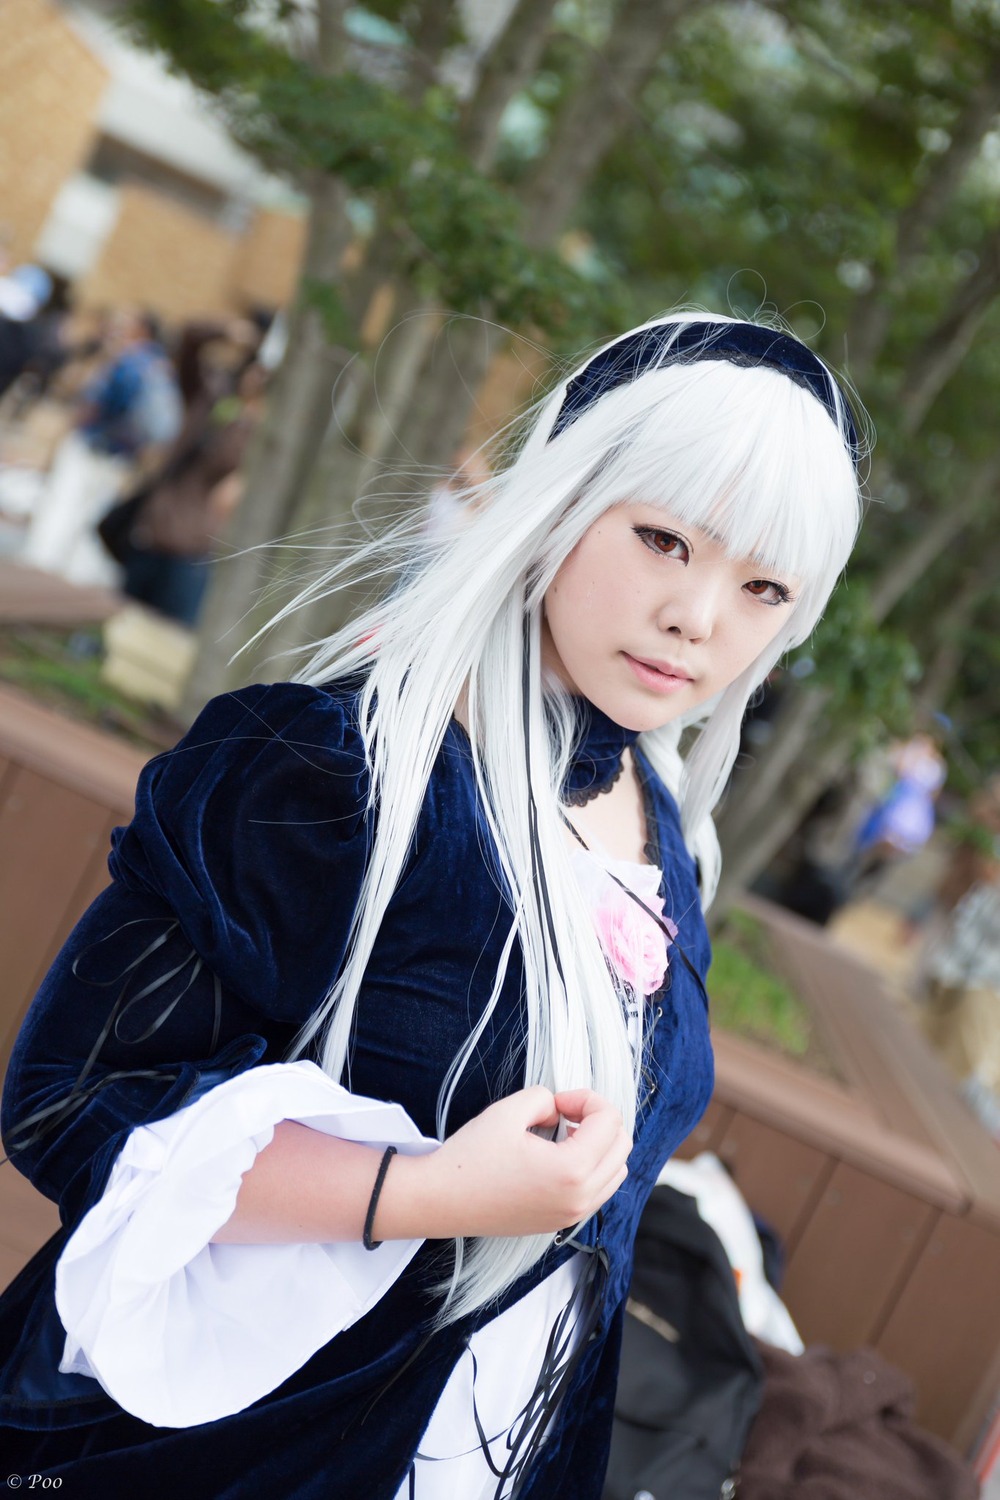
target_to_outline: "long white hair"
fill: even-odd
[[[758,557],[764,570],[794,574],[802,583],[783,629],[756,661],[711,704],[699,709],[700,733],[682,762],[679,743],[684,721],[641,735],[640,747],[679,799],[686,842],[698,859],[706,905],[717,883],[720,856],[710,815],[732,768],[747,702],[786,650],[809,637],[850,554],[860,517],[859,488],[846,444],[846,417],[832,381],[839,426],[815,396],[779,371],[714,360],[657,367],[605,395],[549,442],[566,383],[548,395],[510,465],[479,486],[471,519],[447,537],[411,543],[408,570],[399,588],[318,647],[296,680],[319,685],[364,670],[359,714],[370,768],[374,839],[342,974],[296,1044],[300,1053],[319,1035],[322,1066],[334,1079],[349,1078],[352,1023],[369,956],[407,860],[429,777],[457,703],[465,702],[476,784],[511,920],[502,958],[466,1044],[452,1062],[438,1100],[438,1131],[444,1136],[455,1088],[488,1023],[513,954],[520,952],[524,971],[523,1081],[555,1090],[589,1086],[613,1102],[632,1131],[642,1056],[629,1042],[625,1010],[573,873],[559,814],[559,793],[579,729],[571,700],[541,676],[540,633],[543,597],[562,561],[602,513],[624,500],[661,505],[677,520],[721,534],[733,557]],[[457,1242],[455,1269],[442,1315],[447,1321],[490,1302],[536,1262],[554,1237],[539,1235]],[[340,586],[340,565],[306,592],[309,599]],[[373,544],[361,566],[378,572],[379,545]],[[654,322],[699,323],[701,314]]]

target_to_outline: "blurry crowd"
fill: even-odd
[[[150,311],[134,307],[78,312],[59,306],[50,277],[39,266],[21,265],[0,274],[0,519],[6,520],[5,549],[24,562],[77,583],[110,586],[188,627],[196,624],[214,559],[242,494],[241,463],[264,410],[269,362],[268,318],[197,319],[167,330]]]

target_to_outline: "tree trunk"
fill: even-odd
[[[481,322],[472,316],[449,324],[445,340],[439,340],[440,320],[426,320],[423,363],[409,360],[410,399],[395,410],[395,426],[380,425],[380,439],[367,448],[375,462],[407,462],[435,470],[451,465],[461,440],[476,393],[495,354],[503,345],[508,333],[490,322],[487,314]],[[518,0],[483,64],[478,84],[463,113],[462,141],[474,164],[483,172],[491,171],[499,150],[501,121],[508,104],[535,71],[548,35],[556,0]]]
[[[763,817],[771,816],[778,801],[783,800],[785,783],[794,765],[813,742],[817,725],[829,697],[828,692],[818,687],[797,687],[790,690],[774,721],[774,732],[764,755],[750,768],[739,773],[725,799],[718,817],[719,834],[726,853],[726,864],[736,860],[744,843],[747,830],[757,825]]]
[[[229,656],[252,630],[262,609],[258,597],[273,575],[273,561],[264,544],[287,533],[298,495],[329,424],[331,389],[347,358],[346,351],[330,345],[320,312],[301,292],[290,319],[287,352],[270,391],[267,414],[254,440],[246,466],[246,493],[227,536],[228,557],[215,566],[200,625],[200,649],[180,714],[189,723],[207,698],[247,679],[245,666],[228,667]],[[351,232],[344,211],[344,192],[339,182],[327,178],[315,185],[305,261],[305,280],[332,280]],[[241,639],[233,633],[239,623]]]
[[[364,264],[343,286],[343,301],[350,320],[359,326],[373,295],[389,293],[395,329],[372,364],[359,357],[352,367],[349,395],[352,407],[349,417],[328,429],[321,451],[311,450],[299,487],[299,500],[283,531],[311,546],[330,541],[338,549],[364,539],[364,526],[352,518],[355,502],[375,475],[388,464],[424,465],[428,455],[410,451],[408,413],[427,394],[434,395],[434,383],[426,376],[426,361],[442,324],[438,307],[420,302],[404,283],[392,284],[393,249],[377,231]],[[520,0],[483,60],[480,86],[465,109],[477,160],[484,170],[495,158],[502,110],[537,63],[550,21],[555,0]],[[345,590],[328,599],[317,599],[287,618],[245,652],[238,665],[238,681],[275,672],[275,656],[294,651],[340,626],[356,606],[357,592]],[[450,460],[464,427],[466,406],[455,417],[446,394],[425,416],[436,432],[442,464]],[[257,627],[276,613],[303,584],[301,569],[293,568],[272,588],[249,624]],[[445,39],[444,4],[434,9],[435,26],[425,32]],[[381,344],[381,330],[373,338]]]
[[[994,232],[982,248],[978,267],[957,289],[950,306],[911,362],[895,396],[900,413],[900,430],[911,437],[919,428],[932,404],[962,362],[1000,289],[1000,233]]]
[[[264,544],[285,533],[304,479],[317,454],[329,421],[331,389],[345,362],[347,352],[330,344],[321,312],[309,299],[309,285],[335,282],[353,232],[345,212],[346,194],[339,180],[317,176],[311,185],[311,208],[300,288],[290,317],[286,352],[272,385],[266,413],[245,466],[246,491],[226,538],[232,555],[214,568],[199,631],[199,653],[180,708],[180,718],[190,723],[208,697],[248,680],[245,666],[229,667],[229,657],[255,627],[255,617],[261,614],[260,594],[272,578],[273,566]],[[316,68],[326,76],[334,76],[344,64],[343,18],[348,0],[320,0],[317,11]],[[247,628],[241,638],[234,637],[237,625]]]
[[[949,148],[932,160],[916,195],[898,217],[895,254],[891,276],[879,276],[856,304],[846,336],[852,379],[860,382],[867,376],[881,354],[891,323],[896,299],[933,230],[939,224],[991,129],[1000,106],[1000,59],[990,58],[982,81],[970,94],[967,103],[952,128]]]
[[[572,92],[555,120],[549,147],[519,193],[525,211],[526,239],[536,249],[551,245],[565,227],[587,181],[627,121],[635,114],[637,99],[657,65],[666,37],[685,13],[693,8],[694,0],[623,0],[614,17],[605,49],[593,51]],[[439,372],[425,378],[421,395],[400,430],[400,448],[433,469],[450,463],[467,427],[470,409],[491,361],[504,344],[508,332],[488,322],[471,319],[456,325],[449,335],[447,356]]]
[[[179,715],[189,723],[208,697],[267,674],[275,647],[289,642],[262,640],[230,665],[229,658],[299,589],[297,554],[289,566],[268,544],[285,537],[300,538],[327,519],[335,525],[351,505],[325,504],[326,484],[309,482],[330,429],[336,389],[338,415],[349,431],[348,445],[335,469],[355,492],[363,471],[350,447],[355,432],[364,426],[372,394],[364,360],[330,343],[322,312],[309,299],[312,286],[339,286],[346,321],[363,335],[365,318],[374,298],[391,274],[392,246],[377,240],[359,268],[345,276],[341,265],[354,233],[345,214],[346,193],[339,179],[323,176],[312,182],[309,230],[298,292],[290,315],[286,352],[269,394],[268,411],[246,463],[247,489],[226,540],[230,555],[216,568],[202,615],[198,656]],[[418,20],[415,62],[424,84],[432,80],[439,58],[430,69],[428,48],[445,44],[453,24],[456,0],[428,0]],[[314,66],[331,77],[343,66],[343,17],[348,0],[320,0]]]
[[[978,465],[964,485],[964,494],[948,508],[939,512],[898,556],[885,566],[873,582],[870,595],[872,615],[877,624],[882,623],[904,596],[934,564],[943,553],[995,497],[1000,480],[1000,455],[995,455]]]
[[[477,87],[463,114],[462,140],[472,162],[481,171],[489,171],[495,163],[502,117],[512,98],[525,86],[537,67],[548,35],[552,16],[557,0],[518,0],[504,28],[484,62]]]
[[[738,847],[724,849],[723,872],[711,912],[712,927],[716,930],[731,906],[790,838],[820,794],[842,773],[850,758],[851,744],[848,736],[827,737],[821,750],[813,747],[795,761],[782,781],[781,798],[758,809],[756,816],[746,826]]]
[[[948,701],[949,691],[961,668],[968,646],[965,634],[985,599],[995,594],[997,574],[1000,569],[1000,549],[994,544],[983,551],[974,567],[965,570],[949,601],[935,619],[934,633],[937,645],[922,678],[917,699],[917,711],[927,721],[934,712],[943,711]]]
[[[605,47],[592,53],[590,64],[555,120],[549,146],[522,192],[529,243],[536,247],[550,245],[567,223],[583,187],[627,121],[635,117],[639,95],[657,67],[666,38],[683,15],[694,8],[694,0],[624,0],[615,13]]]
[[[412,36],[412,62],[404,87],[405,95],[415,102],[437,79],[441,58],[447,47],[452,32],[459,25],[457,0],[423,0]]]

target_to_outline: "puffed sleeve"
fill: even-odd
[[[211,701],[181,743],[149,763],[139,778],[133,822],[115,835],[109,864],[113,877],[132,890],[155,894],[174,912],[193,947],[225,984],[267,1016],[302,1024],[329,989],[341,966],[368,853],[368,776],[361,737],[353,717],[354,697],[293,684],[249,688]]]
[[[278,1061],[338,977],[364,873],[370,837],[367,768],[354,714],[356,692],[280,684],[253,687],[212,700],[177,747],[151,761],[140,774],[133,822],[115,833],[109,864],[113,883],[86,912],[53,964],[26,1018],[12,1056],[3,1098],[4,1145],[14,1163],[74,1221],[95,1202],[132,1128],[169,1115],[214,1085],[261,1061]]]

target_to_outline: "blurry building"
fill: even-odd
[[[154,56],[128,45],[107,17],[114,7],[52,0],[4,0],[0,79],[0,249],[14,262],[33,260],[66,282],[81,307],[141,302],[172,322],[195,314],[237,312],[283,305],[294,288],[304,244],[304,206],[289,189],[237,148],[190,84],[169,74]]]

